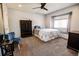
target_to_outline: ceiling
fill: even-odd
[[[58,10],[71,6],[76,4],[74,3],[48,3],[44,6],[49,10],[47,11],[46,11],[42,9],[38,8],[39,9],[34,9],[32,8],[39,7],[42,5],[39,3],[7,3],[8,8],[11,8],[16,9],[21,11],[32,12],[36,13],[47,14],[55,11]]]

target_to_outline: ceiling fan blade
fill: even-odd
[[[41,9],[47,4],[45,3],[41,3]]]
[[[46,8],[42,8],[47,11],[49,10]]]
[[[32,9],[36,9],[41,7],[34,7],[36,8],[32,8]]]

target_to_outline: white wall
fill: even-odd
[[[79,5],[75,5],[77,6],[74,6],[60,10],[46,15],[47,16],[40,14],[31,13],[23,12],[18,10],[12,9],[9,8],[8,11],[9,25],[9,29],[11,33],[12,31],[16,33],[16,36],[20,36],[20,31],[19,20],[25,20],[23,19],[28,20],[28,19],[32,20],[32,26],[35,25],[39,25],[43,27],[45,27],[52,28],[53,26],[53,21],[52,16],[58,15],[70,12],[72,11],[71,23],[70,28],[71,31],[79,31]]]
[[[52,16],[58,15],[70,12],[72,11],[71,23],[70,27],[70,31],[79,31],[79,5],[75,5],[77,6],[74,6],[60,10],[46,15],[46,23],[45,21],[46,27],[51,28],[53,28],[53,21]],[[51,24],[51,22],[52,22],[52,23]]]
[[[23,12],[18,10],[12,9],[9,8],[8,10],[9,24],[9,28],[11,33],[12,31],[16,33],[16,36],[19,37],[20,35],[20,27],[19,20],[28,20],[28,19],[32,20],[32,26],[37,25],[42,26],[40,27],[45,27],[44,17],[45,19],[44,15],[40,14],[31,13]]]
[[[8,12],[6,3],[2,3],[3,12],[3,16],[4,24],[5,33],[9,33],[9,27],[8,18],[8,14],[7,10]]]
[[[3,22],[2,15],[1,8],[1,4],[0,6],[0,33],[4,34],[2,33],[4,33],[3,30]]]

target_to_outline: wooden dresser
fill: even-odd
[[[67,47],[76,51],[79,51],[79,30],[78,32],[76,31],[74,32],[69,32],[68,43],[67,42]]]

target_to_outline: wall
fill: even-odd
[[[3,22],[2,15],[1,8],[1,4],[0,6],[0,33],[4,34],[2,33],[4,33],[3,28]]]
[[[9,33],[9,27],[8,18],[8,14],[7,10],[8,12],[6,3],[2,3],[3,13],[3,17],[4,23],[4,27],[5,31],[4,29],[5,33]]]
[[[15,32],[17,37],[21,36],[20,35],[20,26],[19,21],[22,20],[28,20],[28,19],[32,20],[32,26],[37,25],[42,26],[40,27],[45,27],[44,19],[44,15],[40,14],[30,13],[24,12],[17,10],[9,8],[8,11],[9,20],[9,24],[10,32],[13,32],[11,31]]]
[[[53,28],[53,21],[52,16],[58,15],[70,12],[72,12],[71,22],[70,27],[70,31],[79,31],[79,5],[76,5],[74,6],[60,10],[46,15],[46,23],[45,21],[46,27],[51,28]]]

